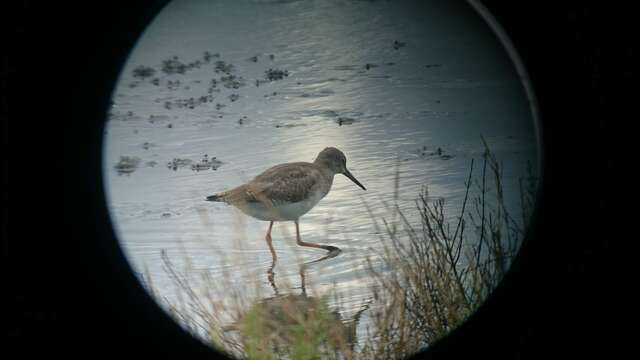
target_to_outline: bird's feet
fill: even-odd
[[[335,256],[341,252],[341,249],[337,247],[328,245],[323,245],[322,248],[328,251],[330,255],[331,255]]]

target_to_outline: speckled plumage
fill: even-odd
[[[330,191],[333,180],[333,174],[313,163],[298,162],[277,165],[264,171],[249,182],[227,191],[215,195],[218,199],[236,207],[245,213],[261,220],[281,221],[297,219],[309,210]],[[291,204],[300,204],[301,210],[308,208],[304,213],[300,213],[292,217],[281,208]]]

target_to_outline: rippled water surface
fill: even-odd
[[[370,296],[364,263],[367,255],[375,261],[380,244],[371,215],[379,220],[390,216],[396,170],[400,173],[398,205],[415,224],[419,224],[414,202],[424,185],[428,185],[431,198],[444,198],[452,216],[460,207],[472,158],[480,163],[483,151],[482,135],[504,167],[505,198],[514,208],[519,198],[517,181],[526,176],[527,163],[537,164],[535,127],[522,85],[510,61],[489,30],[470,10],[436,1],[418,8],[410,1],[233,1],[174,1],[165,8],[143,34],[125,66],[115,91],[105,132],[104,174],[112,219],[126,254],[136,272],[150,274],[161,298],[176,299],[176,290],[163,267],[161,250],[179,267],[188,267],[192,273],[206,272],[215,283],[228,275],[232,282],[242,285],[249,273],[260,281],[263,296],[272,296],[275,290],[266,277],[272,260],[264,239],[268,223],[249,218],[225,204],[205,202],[204,197],[243,183],[274,164],[296,161],[312,161],[323,147],[334,146],[345,152],[349,169],[367,188],[366,193],[343,176],[337,174],[331,192],[300,221],[303,240],[341,247],[342,252],[336,257],[308,266],[306,282],[318,292],[335,285],[341,299],[340,310],[345,319],[357,312]],[[300,291],[299,263],[323,257],[325,251],[296,247],[294,223],[285,222],[274,225],[273,242],[279,257],[274,278],[278,291]],[[216,170],[191,168],[205,157],[216,159]],[[267,80],[268,69],[284,72],[281,79]],[[153,75],[140,77],[139,66],[153,67]],[[183,166],[167,166],[175,159],[192,160]],[[359,326],[361,331],[366,324],[366,312]],[[246,284],[247,294],[255,289]]]

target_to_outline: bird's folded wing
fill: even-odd
[[[270,205],[277,205],[283,203],[294,203],[299,202],[308,198],[310,192],[316,191],[319,180],[321,175],[317,169],[310,164],[306,163],[290,163],[272,167],[259,175],[248,184],[246,191],[248,196],[247,201],[260,202]]]

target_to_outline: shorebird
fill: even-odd
[[[206,201],[224,202],[237,208],[247,215],[257,219],[270,222],[265,238],[273,257],[274,261],[277,257],[272,244],[271,230],[275,221],[295,221],[297,245],[324,249],[332,252],[340,249],[333,246],[304,242],[300,239],[299,224],[299,218],[308,212],[323,198],[327,195],[331,188],[335,174],[343,174],[364,190],[366,189],[349,171],[346,166],[346,157],[341,151],[333,147],[328,147],[320,152],[313,163],[301,162],[286,163],[274,166],[266,170],[247,183],[226,191],[206,197]]]

